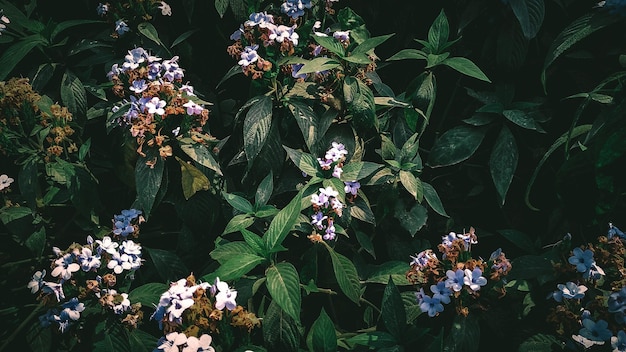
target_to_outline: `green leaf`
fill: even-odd
[[[226,12],[228,8],[229,2],[229,0],[215,0],[215,7],[221,19],[222,18]]]
[[[70,20],[64,21],[55,26],[50,35],[50,38],[53,42],[57,35],[66,30],[74,27],[86,24],[104,24],[107,22],[96,20],[89,20],[81,19],[79,20]]]
[[[60,93],[63,103],[73,115],[73,119],[82,127],[86,121],[87,103],[86,91],[81,81],[70,71],[67,69],[63,76],[61,84]]]
[[[191,164],[184,161],[178,157],[175,158],[179,162],[181,169],[181,183],[184,197],[187,201],[197,192],[203,190],[208,190],[210,186],[210,182],[208,178],[199,170]]]
[[[158,32],[154,26],[149,22],[143,22],[138,25],[137,30],[143,35],[147,38],[164,48],[165,48],[165,46],[162,42],[159,37]]]
[[[440,13],[433,23],[429,29],[428,34],[428,41],[431,45],[433,49],[433,54],[439,54],[444,45],[448,42],[449,34],[449,26],[447,18],[442,8]]]
[[[255,205],[257,208],[261,206],[266,205],[271,196],[273,192],[273,174],[270,170],[270,172],[261,182],[257,188],[255,196]]]
[[[333,352],[337,351],[337,337],[334,325],[332,321],[325,311],[326,310],[322,307],[320,314],[312,325],[307,338],[307,346],[311,352]]]
[[[209,150],[208,147],[200,143],[187,144],[181,141],[180,147],[184,152],[196,162],[216,172],[218,175],[223,176],[219,163],[215,159]]]
[[[553,351],[553,346],[561,346],[562,342],[558,338],[553,335],[543,334],[534,334],[519,345],[518,352],[549,352]]]
[[[397,344],[397,342],[393,335],[386,332],[378,331],[362,333],[355,336],[351,337],[347,340],[350,344],[357,345],[367,346],[371,349],[379,349],[392,346]]]
[[[376,172],[378,170],[384,166],[378,163],[363,161],[354,161],[346,164],[343,168],[343,172],[341,175],[341,180],[351,182],[357,181],[365,178]]]
[[[297,122],[303,136],[305,142],[309,150],[312,150],[315,144],[321,136],[318,130],[318,117],[310,106],[296,101],[290,101],[288,107]]]
[[[401,201],[397,201],[394,213],[394,217],[399,220],[401,225],[405,229],[413,236],[426,224],[427,218],[427,209],[419,203],[414,204],[412,208],[407,211]]]
[[[367,54],[371,50],[378,46],[393,36],[395,34],[388,34],[390,35],[385,35],[369,38],[364,41],[357,46],[351,53],[352,56],[360,54]]]
[[[312,35],[313,39],[319,44],[326,49],[331,52],[338,55],[339,57],[344,58],[345,56],[345,50],[342,44],[338,40],[331,36],[326,37],[322,36]]]
[[[421,203],[423,196],[423,190],[421,180],[415,177],[412,172],[407,171],[403,170],[400,170],[399,176],[402,184],[405,188],[414,198],[416,200]]]
[[[266,244],[266,248],[271,251],[279,247],[295,223],[301,210],[300,204],[301,202],[302,192],[299,192],[289,203],[286,207],[279,211],[270,224],[268,229],[263,238]]]
[[[536,253],[537,249],[533,241],[529,236],[522,232],[514,229],[504,229],[496,231],[518,247],[524,250],[529,253]]]
[[[428,54],[427,57],[427,63],[426,68],[428,69],[436,66],[441,63],[449,57],[450,53],[449,52],[445,52],[441,54]]]
[[[224,192],[223,194],[224,198],[231,206],[239,211],[247,214],[251,214],[254,212],[254,208],[252,204],[246,199],[242,197],[235,194],[231,194]]]
[[[252,105],[249,110],[244,121],[244,148],[249,166],[259,153],[265,144],[271,128],[272,120],[272,99],[267,96],[261,96],[259,100]]]
[[[487,131],[482,128],[475,128],[468,126],[461,125],[453,128],[447,131],[436,141],[431,150],[429,156],[429,165],[434,168],[452,165],[456,164],[467,159],[473,155],[480,145]]]
[[[592,125],[588,124],[575,127],[571,132],[566,132],[562,135],[555,141],[544,155],[540,161],[537,165],[531,177],[526,189],[525,194],[525,203],[530,209],[538,211],[539,209],[532,206],[529,199],[531,190],[535,180],[537,177],[541,168],[546,161],[553,152],[568,141],[569,138],[575,138],[591,130]]]
[[[404,333],[406,326],[406,314],[402,298],[398,289],[389,275],[388,281],[383,293],[381,308],[382,319],[387,330],[395,337],[397,341],[401,341],[405,338]]]
[[[268,291],[275,302],[290,316],[298,323],[300,320],[301,298],[299,276],[297,271],[293,265],[287,262],[282,262],[270,267],[266,270],[266,275],[267,279],[266,284]]]
[[[409,59],[415,59],[426,60],[427,58],[427,54],[420,50],[414,49],[403,49],[386,60],[388,61],[400,60]]]
[[[55,71],[58,64],[54,63],[44,63],[39,66],[30,83],[34,90],[38,91],[42,91],[45,86],[53,76]]]
[[[375,112],[376,110],[373,93],[369,87],[364,83],[362,81],[351,76],[349,76],[344,79],[343,89],[344,99],[347,105],[349,111],[353,116],[354,124],[367,127],[377,127],[378,123]]]
[[[376,219],[374,215],[368,202],[357,192],[357,197],[352,202],[349,206],[350,214],[353,217],[371,224],[375,224]]]
[[[544,0],[510,0],[509,3],[521,27],[525,37],[528,39],[534,38],[537,34],[543,22],[545,11]]]
[[[512,268],[507,277],[511,280],[516,279],[535,279],[539,276],[553,274],[554,270],[551,261],[545,258],[545,257],[533,255],[525,255],[517,258],[512,261]]]
[[[375,259],[376,259],[375,249],[373,244],[369,236],[365,233],[361,231],[355,231],[357,240],[361,247]],[[355,215],[350,214],[353,216]]]
[[[44,328],[39,324],[30,324],[30,327],[26,333],[26,341],[31,350],[35,352],[47,352],[51,350],[52,342],[52,330],[48,327]]]
[[[26,239],[25,244],[28,249],[32,252],[33,256],[40,258],[43,253],[44,248],[46,244],[46,236],[45,227],[41,227],[41,228],[33,233]]]
[[[303,74],[316,73],[333,69],[340,66],[342,64],[336,60],[325,57],[320,57],[310,60],[306,60],[303,66],[298,70],[298,74]]]
[[[372,60],[365,54],[356,54],[358,55],[353,55],[342,58],[346,61],[353,63],[359,64],[363,64],[367,65],[372,63]]]
[[[361,294],[361,286],[357,271],[353,263],[346,257],[334,251],[334,249],[324,242],[324,244],[330,255],[336,279],[342,291],[348,298],[358,305],[359,305]]]
[[[255,220],[254,217],[248,214],[238,214],[231,219],[226,226],[222,234],[222,235],[235,232],[241,231],[244,229],[246,229],[253,224]]]
[[[265,245],[261,237],[254,233],[250,231],[245,229],[240,229],[241,232],[246,242],[254,251],[257,254],[264,257],[268,257],[266,252]]]
[[[143,250],[148,253],[155,267],[156,271],[164,281],[176,281],[183,277],[187,277],[190,273],[189,271],[181,259],[174,253],[166,250],[143,247]]]
[[[466,58],[462,57],[451,57],[453,58],[448,58],[443,61],[442,64],[446,65],[463,74],[477,79],[491,83],[488,77],[481,71],[479,67],[475,65],[472,61]]]
[[[22,40],[3,50],[4,52],[0,58],[0,81],[4,81],[13,70],[18,63],[35,47],[41,44],[46,44],[45,38],[38,34],[23,38]]]
[[[414,107],[422,112],[425,119],[422,129],[424,129],[430,118],[436,98],[436,79],[434,75],[431,71],[426,71],[422,73],[412,81],[410,83],[406,91],[406,95]]]
[[[205,276],[205,278],[212,278],[209,280],[204,280],[212,282],[215,277],[219,277],[221,281],[230,281],[239,279],[260,264],[266,261],[266,259],[255,254],[241,253],[228,259],[212,274]]]
[[[148,219],[156,200],[157,195],[161,186],[163,179],[165,164],[161,157],[159,156],[158,151],[153,148],[149,148],[146,152],[146,157],[138,157],[135,170],[136,198],[134,206],[138,209],[142,209],[147,220]],[[151,163],[149,165],[145,163]]]
[[[451,331],[445,341],[443,352],[453,352],[460,351],[471,352],[478,351],[480,338],[480,325],[474,315],[469,314],[467,317],[459,315],[456,316],[452,325]]]
[[[245,242],[241,241],[233,241],[235,242],[230,242],[216,246],[214,250],[210,252],[210,257],[222,264],[223,264],[230,259],[237,256],[241,254],[249,254],[253,255],[257,253]]]
[[[433,186],[425,182],[422,182],[423,191],[424,193],[424,197],[429,205],[434,211],[443,216],[449,217],[444,208],[442,202]]]
[[[264,206],[257,207],[257,209],[254,214],[255,217],[260,218],[274,217],[276,214],[280,211],[273,206],[269,205],[262,205]]]
[[[274,351],[297,352],[300,345],[300,338],[301,334],[298,323],[289,315],[280,308],[276,301],[272,301],[263,317],[263,322],[262,327],[263,331],[264,345],[269,351]]]
[[[17,207],[13,206],[15,207],[11,207],[0,209],[0,221],[5,225],[11,222],[19,219],[24,217],[32,215],[33,213],[31,209],[27,207]]]
[[[292,149],[286,146],[283,146],[287,153],[289,157],[298,168],[303,172],[310,176],[322,176],[319,170],[319,162],[310,154],[302,152],[298,150]]]
[[[158,339],[152,335],[140,329],[132,329],[128,335],[131,349],[133,351],[139,351],[148,352],[153,351],[155,346],[157,346]]]
[[[490,156],[489,164],[491,176],[501,201],[500,204],[504,205],[509,187],[511,183],[517,167],[518,159],[518,149],[514,137],[509,128],[504,124],[496,140]]]
[[[139,302],[145,307],[150,307],[157,306],[159,302],[161,295],[167,291],[171,287],[168,285],[163,283],[151,282],[136,288],[129,292],[128,297],[132,304]]]
[[[520,110],[504,110],[503,115],[509,120],[517,125],[526,129],[534,130],[539,131],[543,131],[537,124],[535,120],[525,112]]]
[[[590,11],[570,24],[556,37],[548,51],[544,61],[543,69],[541,75],[541,80],[545,91],[546,87],[546,69],[558,58],[571,47],[582,40],[600,29],[622,20],[621,16],[616,16],[609,11]],[[2,79],[1,74],[0,79]]]

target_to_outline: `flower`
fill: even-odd
[[[338,161],[344,158],[348,153],[348,152],[345,148],[345,146],[341,143],[336,142],[332,142],[332,147],[326,152],[325,157],[325,158],[333,161],[334,162]]]
[[[328,241],[330,240],[334,240],[336,237],[336,232],[335,234],[336,229],[332,220],[332,218],[328,220],[328,225],[323,236],[323,239]]]
[[[304,15],[304,9],[306,8],[310,9],[312,7],[311,0],[288,0],[281,5],[281,11],[292,18],[295,19]]]
[[[65,296],[63,290],[62,284],[51,282],[44,282],[44,283],[41,289],[43,293],[49,294],[50,293],[54,293],[56,297],[58,302],[60,302],[65,299]]]
[[[52,270],[51,275],[55,277],[59,276],[64,280],[68,280],[72,277],[72,273],[77,271],[80,269],[80,265],[74,262],[74,254],[68,253],[62,257],[56,260],[55,259],[55,263],[56,267]]]
[[[121,293],[120,296],[122,297],[122,301],[112,307],[114,313],[119,315],[128,310],[131,308],[131,303],[129,299],[128,298],[128,294],[126,293]]]
[[[296,25],[290,27],[284,25],[280,25],[273,29],[272,33],[267,37],[271,40],[274,40],[279,43],[283,43],[285,40],[290,41],[294,45],[298,45],[299,35],[295,31]]]
[[[157,346],[159,350],[163,350],[165,352],[179,352],[178,346],[184,345],[187,341],[187,337],[184,333],[172,332],[166,335],[165,341],[163,341],[161,345]]]
[[[147,112],[150,114],[155,114],[161,115],[161,116],[165,114],[164,108],[166,104],[165,100],[161,100],[157,97],[154,97],[147,102],[146,102],[145,106],[148,110]]]
[[[555,291],[553,295],[554,298],[557,302],[561,302],[563,298],[568,299],[580,299],[584,297],[586,290],[587,292],[587,287],[583,285],[578,286],[573,282],[568,282],[565,284],[557,284],[558,291]]]
[[[590,319],[584,319],[582,322],[583,328],[579,331],[579,335],[593,341],[606,341],[610,339],[612,335],[611,331],[608,328],[608,323],[604,320],[600,320],[596,322]]]
[[[445,286],[449,288],[452,288],[455,292],[459,292],[462,288],[463,287],[465,274],[463,270],[462,269],[458,269],[455,271],[449,270],[448,269],[446,273],[447,279],[445,282]]]
[[[573,251],[573,255],[567,259],[569,263],[576,266],[577,271],[583,273],[589,270],[594,262],[593,257],[593,253],[589,248],[584,251],[580,247],[575,247]]]
[[[9,187],[10,187],[11,183],[15,182],[14,181],[14,179],[9,177],[5,174],[1,174],[3,175],[0,175],[0,191],[1,191]]]
[[[343,169],[337,165],[335,165],[333,171],[332,176],[337,178],[341,178],[341,174],[343,173]]]
[[[202,106],[190,100],[187,103],[183,104],[183,108],[184,106],[188,115],[197,115],[201,114],[204,109]]]
[[[607,237],[609,240],[615,236],[617,236],[623,239],[626,239],[626,234],[616,227],[611,223],[609,223],[609,229],[607,235]]]
[[[117,253],[117,247],[120,245],[116,242],[113,242],[111,238],[109,236],[105,236],[102,240],[96,240],[96,243],[99,244],[98,251],[100,254],[103,250],[104,251],[110,254],[114,254]]]
[[[99,3],[99,4],[96,9],[97,13],[99,16],[103,16],[107,14],[108,10],[108,5],[106,4]]]
[[[214,352],[215,350],[210,345],[212,341],[212,337],[207,334],[203,334],[198,338],[194,336],[187,337],[187,346],[183,350],[183,352]]]
[[[603,345],[605,341],[597,341],[591,340],[581,335],[572,335],[572,339],[577,342],[583,345],[586,349],[590,348],[595,345]]]
[[[101,264],[99,255],[94,256],[91,249],[87,247],[82,247],[81,253],[78,257],[80,264],[82,270],[86,272],[90,271],[90,270],[99,268]]]
[[[477,267],[472,271],[468,270],[470,269],[465,269],[465,273],[464,282],[465,285],[469,286],[472,291],[476,291],[480,290],[480,287],[486,285],[487,281],[482,275],[482,270]]]
[[[267,28],[269,25],[274,23],[273,16],[274,15],[271,15],[266,12],[261,12],[257,13],[254,13],[250,14],[249,18],[250,19],[244,22],[244,26],[246,26],[253,27],[258,25],[259,27],[263,28]]]
[[[170,5],[163,1],[161,1],[159,6],[157,7],[160,9],[163,16],[170,16],[172,15],[172,11]]]
[[[333,33],[333,37],[341,42],[347,42],[349,39],[349,32],[351,31],[336,31]]]
[[[441,303],[446,304],[450,303],[450,297],[452,293],[446,286],[444,281],[440,281],[435,285],[431,285],[430,287],[431,291],[433,294],[433,298],[435,298],[439,299]]]
[[[311,224],[321,230],[324,228],[323,221],[324,219],[325,221],[328,217],[323,214],[323,213],[318,211],[312,216],[312,220]]]
[[[612,313],[621,312],[623,313],[626,312],[626,285],[620,291],[611,293],[607,301],[608,311]]]
[[[84,303],[78,301],[78,298],[74,297],[67,302],[62,305],[63,309],[59,316],[61,320],[72,320],[77,321],[80,317],[80,312],[84,311],[85,308]]]
[[[146,90],[148,87],[145,80],[141,79],[143,80],[134,80],[130,88],[128,89],[132,91],[137,94],[138,94]]]
[[[242,66],[247,66],[257,61],[259,57],[256,51],[257,50],[259,46],[257,45],[253,45],[251,46],[246,46],[242,52],[240,56],[241,60],[237,63]]]
[[[3,10],[0,10],[0,35],[2,34],[2,30],[3,32],[6,28],[6,24],[9,24],[10,22],[9,18],[7,17],[3,14]]]
[[[354,196],[356,196],[358,191],[359,190],[361,185],[360,184],[358,181],[347,181],[343,183],[345,184],[344,191],[347,193],[345,194],[350,194]]]
[[[437,315],[441,312],[443,312],[444,308],[439,298],[431,297],[427,295],[423,295],[422,300],[419,304],[421,310],[428,313],[429,317],[433,317]]]
[[[611,339],[611,346],[614,350],[612,351],[617,352],[622,352],[626,351],[626,332],[623,330],[619,330],[617,334],[617,336],[612,336]]]
[[[31,293],[36,293],[42,287],[44,283],[43,279],[45,276],[46,272],[47,271],[43,270],[42,271],[38,271],[33,275],[31,280],[28,284],[27,286],[30,290],[31,288]]]
[[[424,268],[431,260],[438,261],[438,259],[436,255],[430,248],[419,253],[415,256],[411,256],[409,257],[413,260],[408,264],[412,266],[416,266],[419,268]]]
[[[235,300],[237,296],[237,292],[229,288],[227,283],[222,281],[217,281],[216,286],[217,290],[219,291],[215,297],[216,301],[215,304],[215,308],[222,310],[226,307],[229,310],[233,310],[237,305]]]
[[[115,31],[116,31],[118,35],[122,35],[129,31],[130,30],[128,26],[124,21],[120,19],[115,22]]]

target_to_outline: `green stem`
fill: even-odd
[[[381,310],[376,306],[375,305],[364,298],[361,297],[360,300],[360,302],[362,302],[371,307],[380,315],[381,314]]]

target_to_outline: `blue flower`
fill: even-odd
[[[416,266],[421,269],[422,268],[426,266],[430,261],[438,262],[438,259],[436,255],[430,248],[419,253],[415,256],[410,256],[411,260],[412,259],[409,265],[414,266]]]
[[[99,3],[99,4],[96,9],[97,13],[99,16],[103,16],[107,14],[108,10],[108,5],[106,4]]]
[[[53,322],[56,322],[56,318],[54,317],[58,315],[58,310],[56,309],[49,309],[46,313],[40,316],[39,315],[39,319],[41,327],[46,328],[50,326]]]
[[[623,330],[619,330],[616,336],[611,337],[611,345],[615,352],[616,351],[622,352],[626,351],[626,332]]]
[[[446,273],[447,279],[445,282],[445,286],[452,289],[453,291],[458,292],[461,290],[464,284],[464,280],[465,274],[463,270],[461,269],[457,269],[456,271],[448,270]]]
[[[437,315],[441,312],[443,312],[444,308],[439,298],[431,297],[427,295],[423,295],[422,299],[422,303],[420,305],[420,309],[424,312],[428,313],[429,317],[433,317]]]
[[[595,341],[605,341],[609,340],[612,336],[612,332],[608,328],[608,323],[604,320],[600,320],[596,322],[590,319],[585,319],[582,321],[583,327],[579,332],[580,335],[590,340]]]
[[[291,67],[292,77],[295,78],[299,78],[304,79],[308,76],[305,74],[300,74],[298,73],[300,69],[305,65],[303,64],[292,64]]]
[[[311,0],[288,0],[281,5],[281,11],[289,16],[294,19],[295,19],[304,15],[304,9],[306,8],[310,9],[312,7]]]
[[[249,19],[250,20],[245,21],[244,24],[246,26],[253,27],[258,25],[259,27],[264,28],[268,27],[268,24],[274,24],[273,15],[271,15],[266,12],[260,12],[258,13],[254,13],[250,14]]]
[[[611,223],[609,223],[609,228],[607,236],[609,240],[615,236],[617,236],[623,239],[626,239],[626,234],[616,227]]]
[[[81,269],[86,272],[90,271],[90,270],[99,268],[101,264],[100,257],[99,255],[94,256],[91,249],[87,247],[83,247],[80,255],[79,253],[78,259],[80,263]]]
[[[244,66],[248,66],[253,63],[257,61],[259,57],[256,51],[259,47],[258,45],[254,45],[250,46],[246,46],[240,56],[241,60],[238,63],[239,65]]]
[[[122,20],[117,20],[115,24],[116,25],[115,30],[119,35],[122,35],[129,31],[130,29],[126,23]]]
[[[609,312],[613,313],[620,312],[624,313],[626,310],[626,285],[620,291],[610,294],[608,300],[607,304]]]
[[[358,190],[361,186],[359,182],[357,181],[349,182],[351,181],[347,181],[343,183],[345,184],[344,191],[345,189],[346,194],[351,194],[356,197]]]
[[[590,249],[586,249],[584,252],[581,248],[577,247],[573,251],[573,255],[568,258],[568,262],[573,265],[575,265],[578,272],[583,273],[589,270],[594,262],[593,253]]]
[[[469,286],[472,291],[476,291],[480,290],[481,286],[487,285],[487,279],[482,276],[482,270],[476,266],[473,271],[468,270],[470,269],[465,269],[465,273],[464,282],[465,285]]]
[[[573,282],[568,282],[565,284],[558,284],[557,287],[561,293],[563,298],[570,299],[579,299],[583,298],[586,291],[587,291],[587,287],[583,285],[578,286]]]
[[[80,314],[85,308],[84,303],[79,302],[78,298],[74,297],[67,302],[62,305],[63,310],[62,310],[59,316],[61,321],[73,320],[77,320],[80,318]]]
[[[446,304],[450,303],[450,297],[453,293],[446,287],[445,282],[441,281],[435,285],[431,285],[430,287],[431,291],[433,294],[433,298],[439,299],[441,303]]]

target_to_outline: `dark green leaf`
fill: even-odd
[[[30,327],[26,334],[26,341],[31,350],[35,352],[46,352],[50,351],[52,344],[52,331],[49,327],[43,328],[40,324],[36,323],[34,324],[30,324]]]
[[[340,57],[345,57],[345,50],[342,44],[338,40],[333,37],[329,36],[325,37],[323,36],[312,35],[313,39],[319,44],[326,49],[331,52],[338,55]]]
[[[19,219],[24,217],[32,215],[33,213],[31,209],[27,207],[9,207],[7,208],[0,209],[0,221],[5,225],[11,222]]]
[[[394,213],[394,217],[399,220],[401,225],[405,229],[413,236],[426,224],[427,217],[427,212],[426,208],[416,202],[411,209],[407,211],[400,200],[396,205]]]
[[[63,76],[61,84],[60,93],[63,103],[73,115],[73,119],[82,127],[86,121],[87,103],[86,91],[81,81],[71,72],[68,69]]]
[[[145,352],[149,352],[154,350],[155,346],[157,346],[158,339],[152,335],[140,329],[132,329],[129,334],[129,340],[132,352],[142,351]]]
[[[511,280],[516,279],[534,279],[542,275],[548,275],[553,273],[553,267],[551,262],[547,259],[541,256],[531,255],[526,255],[517,258],[512,261],[512,268],[508,275]]]
[[[358,274],[354,265],[348,258],[336,252],[324,242],[324,244],[328,251],[331,257],[334,273],[340,288],[348,298],[357,304],[359,304],[361,293],[361,285],[359,279]]]
[[[298,168],[309,176],[322,176],[319,170],[319,162],[311,155],[307,153],[304,153],[298,150],[292,149],[286,146],[283,146],[287,153],[289,157]]]
[[[332,321],[325,311],[323,306],[320,314],[311,327],[311,328],[307,337],[307,344],[309,351],[316,352],[333,352],[337,351],[337,338],[334,325]]]
[[[429,163],[432,168],[453,165],[465,160],[472,156],[481,144],[487,130],[480,128],[475,128],[461,125],[453,128],[447,131],[436,141],[429,154]]]
[[[290,101],[288,106],[291,112],[299,126],[305,142],[310,151],[315,144],[321,136],[318,130],[318,117],[310,106],[296,101]]]
[[[175,253],[160,249],[155,249],[143,247],[144,251],[148,253],[158,273],[164,281],[175,281],[188,276],[190,272],[182,261]]]
[[[461,73],[474,78],[484,81],[491,82],[487,76],[482,72],[478,66],[468,59],[463,57],[451,57],[453,58],[448,58],[443,61],[442,64],[446,65]]]
[[[424,193],[424,197],[429,205],[434,211],[443,216],[449,217],[445,211],[442,202],[433,186],[425,182],[422,182],[423,191]]]
[[[420,179],[415,177],[412,172],[407,171],[403,170],[400,170],[399,176],[402,184],[405,188],[414,198],[416,200],[421,203],[423,196],[423,192],[422,183]]]
[[[38,45],[47,43],[41,35],[37,34],[37,35],[28,36],[2,51],[5,51],[0,58],[0,81],[4,81],[13,70],[18,63],[35,47]]]
[[[325,57],[319,57],[308,61],[310,60],[306,60],[304,65],[298,70],[298,74],[303,74],[316,73],[325,71],[333,69],[342,65],[336,60]]]
[[[353,55],[362,54],[366,54],[372,49],[378,46],[387,40],[395,34],[386,35],[369,38],[364,41],[355,48],[351,53]]]
[[[78,26],[86,24],[104,24],[107,22],[95,20],[86,20],[82,19],[80,20],[70,20],[64,21],[55,26],[50,35],[50,39],[53,40],[57,37],[56,36],[65,30]]]
[[[530,237],[524,233],[514,229],[505,229],[496,231],[508,240],[514,244],[518,247],[524,250],[529,253],[536,253],[537,249],[534,243]]]
[[[245,229],[240,229],[241,232],[247,244],[253,249],[255,253],[261,256],[266,257],[267,255],[264,242],[261,237],[254,233],[250,231]]]
[[[446,339],[444,345],[443,352],[473,352],[478,351],[480,338],[480,326],[474,315],[469,314],[467,317],[459,315],[455,317],[450,333]]]
[[[386,60],[389,61],[397,60],[410,59],[415,59],[426,60],[427,58],[427,54],[420,50],[414,49],[403,49]]]
[[[491,176],[501,201],[500,204],[504,205],[507,193],[517,167],[518,159],[518,151],[514,136],[506,125],[503,125],[491,153],[489,164]]]
[[[428,34],[428,41],[431,45],[435,54],[439,54],[443,46],[447,43],[449,36],[449,26],[447,18],[442,8],[440,13],[433,23],[429,29]]]
[[[354,161],[344,165],[343,169],[343,173],[341,175],[341,180],[351,182],[357,181],[367,177],[374,173],[378,170],[384,166],[373,162],[361,161]]]
[[[266,244],[266,248],[271,251],[279,247],[284,239],[295,223],[301,210],[300,206],[302,193],[300,192],[291,200],[289,204],[278,213],[271,222],[267,231],[264,236],[264,240]]]
[[[25,244],[34,256],[38,258],[43,254],[43,251],[46,244],[46,236],[45,227],[41,227],[41,228],[33,233],[26,239]]]
[[[251,214],[254,212],[254,208],[252,204],[246,199],[242,197],[235,194],[231,194],[224,192],[223,195],[225,199],[231,206],[239,211],[244,213]]]
[[[271,351],[297,352],[300,344],[300,338],[301,334],[298,323],[294,319],[281,309],[279,305],[274,301],[272,301],[263,317],[263,323],[262,325],[265,344],[263,345]]]
[[[387,284],[390,276],[396,286],[407,286],[411,284],[406,277],[407,267],[407,263],[403,261],[388,261],[380,265],[371,268],[368,276],[365,282],[368,283]]]
[[[349,206],[350,211],[350,215],[353,217],[371,224],[375,224],[376,219],[374,215],[368,202],[362,197],[357,195],[357,197],[352,202]]]
[[[354,121],[357,126],[372,127],[377,127],[378,123],[375,112],[376,110],[373,93],[367,85],[361,81],[351,76],[349,76],[344,79],[343,90],[344,98],[347,105],[348,109],[353,116]]]
[[[258,207],[265,205],[270,198],[272,194],[273,190],[273,174],[271,171],[261,182],[258,187],[256,191],[255,198],[255,206]]]
[[[431,71],[426,71],[422,73],[411,82],[407,88],[406,96],[410,100],[414,107],[423,112],[425,119],[423,129],[430,118],[436,97],[436,79],[434,75]]]
[[[369,236],[365,233],[361,231],[355,231],[357,240],[362,248],[367,252],[376,260],[376,256],[374,246]],[[351,214],[353,217],[355,216]]]
[[[138,209],[142,209],[147,220],[148,219],[155,203],[163,179],[165,164],[155,148],[149,148],[146,152],[146,156],[138,158],[135,171],[135,178],[137,197],[134,206]]]
[[[154,26],[149,22],[142,22],[137,26],[137,30],[143,35],[147,38],[164,48],[165,48],[165,46],[162,42],[159,37],[158,32]]]
[[[145,307],[153,307],[158,305],[161,295],[167,291],[171,287],[167,284],[154,282],[151,282],[138,287],[129,292],[128,298],[132,304],[139,302]],[[183,278],[184,276],[179,278]]]
[[[527,129],[541,131],[540,127],[537,124],[533,118],[525,112],[520,110],[504,110],[503,115],[509,120],[519,126]]]
[[[390,275],[383,294],[381,310],[382,319],[386,328],[398,341],[402,341],[405,337],[403,334],[406,328],[406,314],[400,293]]]
[[[266,271],[266,275],[267,279],[266,284],[268,290],[272,298],[282,309],[285,312],[297,322],[301,321],[300,320],[301,298],[299,276],[297,271],[293,265],[287,262],[283,262],[269,267]]]
[[[259,153],[265,144],[268,136],[269,135],[272,122],[272,101],[270,97],[262,96],[259,100],[252,105],[249,110],[244,121],[244,148],[249,165]]]
[[[553,346],[562,346],[562,341],[553,335],[541,334],[535,334],[527,339],[521,343],[519,347],[518,352],[549,352],[553,351]]]
[[[52,77],[55,71],[58,64],[52,63],[46,63],[39,66],[37,71],[31,81],[31,84],[34,90],[38,91],[42,91],[45,86],[49,81]]]
[[[531,39],[536,36],[543,22],[545,14],[544,0],[510,0],[509,3],[519,23],[526,38]]]
[[[188,144],[182,142],[180,146],[183,151],[196,162],[216,172],[218,175],[223,176],[219,163],[215,159],[209,150],[208,147],[200,143],[196,143]]]
[[[363,64],[367,65],[372,63],[372,60],[365,54],[356,54],[358,55],[353,55],[342,58],[346,61],[353,63],[359,64]]]
[[[188,31],[187,31],[178,36],[172,43],[170,46],[170,49],[183,42],[188,38],[195,33],[199,31],[199,29],[193,29]],[[228,1],[226,0],[221,0],[224,1]]]
[[[254,255],[255,251],[245,242],[241,241],[235,241],[216,246],[214,250],[210,252],[210,257],[222,264],[223,264],[230,259],[236,257],[241,254],[247,254]]]
[[[228,259],[213,273],[204,277],[205,281],[209,281],[212,282],[215,277],[219,277],[221,281],[227,281],[236,280],[245,275],[260,264],[266,261],[266,259],[255,254],[239,253],[238,254]]]
[[[378,349],[395,345],[397,342],[395,338],[390,334],[385,332],[379,331],[372,332],[362,333],[352,337],[347,340],[350,344],[366,346],[374,349]]]
[[[221,19],[222,18],[226,12],[228,8],[229,2],[229,0],[215,0],[215,7]]]
[[[222,234],[226,234],[240,231],[246,229],[254,223],[254,217],[248,214],[238,214],[231,219],[226,226]]]
[[[121,324],[115,324],[96,336],[101,338],[100,340],[96,340],[91,351],[96,352],[107,352],[111,351],[122,352],[131,352],[130,344],[127,336],[128,332],[123,328]]]

